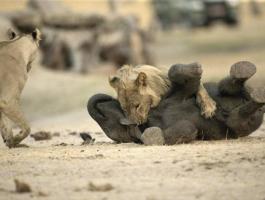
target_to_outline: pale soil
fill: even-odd
[[[34,199],[38,198],[49,199],[142,199],[155,199],[159,200],[174,199],[246,199],[265,200],[265,124],[251,137],[242,138],[237,140],[209,141],[197,141],[191,144],[187,144],[171,146],[146,146],[134,144],[116,144],[112,142],[102,133],[98,133],[101,129],[89,118],[85,112],[81,111],[70,114],[39,121],[32,122],[33,132],[44,129],[49,130],[53,133],[59,131],[60,136],[47,141],[35,141],[30,137],[23,142],[31,147],[27,148],[8,149],[0,142],[0,199]],[[15,178],[30,184],[33,192],[28,194],[19,194],[14,192],[15,188],[14,183]],[[96,139],[95,145],[81,146],[82,141],[78,133],[87,130],[91,131],[92,137]],[[110,183],[114,189],[106,192],[89,191],[87,186],[91,182],[100,186]],[[68,134],[73,131],[77,131],[76,135]]]

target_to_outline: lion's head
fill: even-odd
[[[122,108],[125,112],[129,119],[135,123],[140,124],[146,122],[150,108],[157,106],[160,101],[162,96],[169,90],[170,84],[167,74],[160,70],[155,67],[146,65],[135,67],[125,65],[120,69],[119,69],[115,75],[109,78],[109,82],[111,86],[115,89],[117,93],[117,97],[120,103]]]
[[[5,54],[9,54],[18,58],[22,63],[26,63],[27,67],[27,71],[29,71],[31,67],[31,63],[33,62],[36,57],[38,51],[39,45],[39,43],[41,39],[41,34],[39,30],[37,29],[32,32],[33,33],[27,34],[18,34],[10,28],[7,32],[7,33],[9,40],[0,42],[0,50],[4,50]]]

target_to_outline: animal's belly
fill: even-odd
[[[207,139],[221,139],[225,137],[227,131],[227,127],[224,123],[217,120],[215,118],[209,119],[204,118],[201,114],[200,108],[196,104],[193,100],[180,103],[171,103],[164,107],[160,107],[160,108],[151,112],[149,118],[148,127],[156,126],[161,128],[163,130],[167,129],[168,127],[173,126],[179,121],[186,120],[194,124],[198,131],[198,138]]]
[[[184,120],[192,121],[193,123],[197,123],[198,120],[200,116],[200,114],[199,110],[197,106],[193,100],[187,100],[189,101],[177,102],[169,102],[163,103],[162,101],[158,107],[150,111],[149,120],[150,127],[152,125],[156,125],[162,128],[163,129],[177,122],[177,121]]]

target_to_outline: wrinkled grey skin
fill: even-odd
[[[233,65],[229,76],[218,83],[206,83],[205,87],[210,95],[217,103],[217,110],[215,116],[210,119],[206,119],[200,115],[200,110],[196,104],[194,93],[198,87],[199,81],[198,77],[185,74],[181,74],[179,68],[182,65],[173,65],[169,71],[169,77],[172,82],[172,88],[168,95],[164,97],[158,106],[149,112],[148,122],[140,126],[133,125],[125,119],[125,116],[117,100],[105,94],[98,94],[90,98],[88,105],[88,111],[91,116],[100,126],[108,137],[117,142],[130,142],[145,143],[142,139],[146,129],[152,127],[158,127],[162,130],[161,133],[164,138],[164,144],[172,145],[178,143],[183,143],[190,142],[197,139],[214,140],[236,138],[246,136],[250,134],[254,131],[259,128],[263,120],[264,109],[262,108],[265,103],[265,90],[247,90],[244,85],[245,81],[251,77],[256,71],[255,66],[248,62],[240,62]]]

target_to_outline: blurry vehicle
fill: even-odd
[[[193,27],[208,26],[213,24],[213,22],[222,21],[228,25],[238,25],[238,20],[239,0],[153,0],[153,3],[157,17],[160,20],[161,24],[164,28],[169,28],[176,24],[184,24],[188,26]]]

